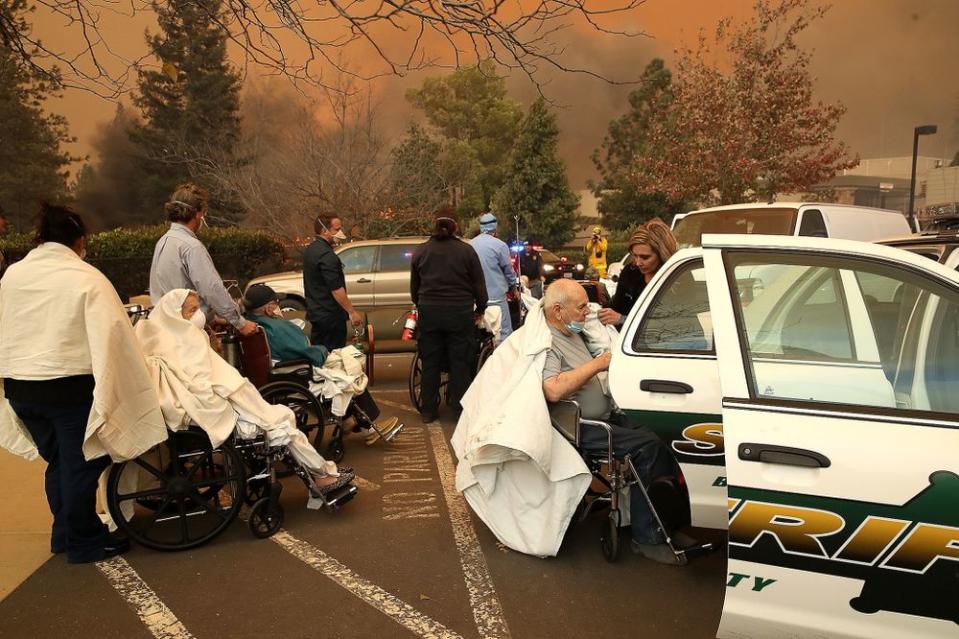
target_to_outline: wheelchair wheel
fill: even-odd
[[[411,364],[409,379],[409,395],[411,404],[418,412],[422,412],[421,390],[422,378],[422,362],[419,354],[417,351]],[[440,399],[444,398],[448,406],[450,402],[448,390],[448,372],[441,372],[439,391]]]
[[[269,538],[281,528],[284,520],[284,512],[282,507],[278,502],[271,507],[269,495],[260,499],[254,504],[250,512],[247,523],[250,531],[255,537],[262,539]]]
[[[318,451],[323,440],[326,420],[322,404],[314,394],[305,386],[296,383],[285,381],[276,381],[269,383],[258,389],[264,400],[271,404],[284,405],[290,408],[295,415],[297,428],[309,436],[311,431],[316,430],[313,440],[314,446]]]
[[[136,459],[114,465],[108,477],[107,500],[110,513],[117,525],[132,539],[143,546],[162,551],[184,550],[202,545],[224,531],[236,517],[244,501],[245,486],[244,465],[240,456],[229,441],[214,449],[205,433],[193,429],[172,434],[167,441]]]
[[[601,537],[601,547],[604,558],[609,562],[614,562],[618,559],[619,547],[619,536],[618,513],[611,512],[604,525]]]
[[[474,373],[474,379],[485,363],[493,353],[494,347],[492,340],[490,339],[481,344],[480,350],[477,358],[476,367]]]

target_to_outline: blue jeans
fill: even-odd
[[[621,460],[629,454],[644,485],[649,486],[651,481],[665,477],[676,478],[680,473],[678,465],[664,442],[647,428],[640,426],[634,428],[631,424],[617,425],[613,423],[623,417],[617,414],[611,417],[612,435],[614,456]],[[652,513],[640,489],[630,489],[630,512],[632,537],[637,543],[648,544],[664,543],[665,539],[659,533]],[[608,445],[606,431],[596,427],[584,426],[581,436],[581,446],[586,450],[606,452]]]
[[[91,404],[63,405],[50,405],[10,401],[11,406],[26,427],[38,448],[40,456],[48,463],[45,475],[45,489],[49,507],[54,518],[51,539],[51,552],[66,552],[70,563],[83,563],[102,559],[108,540],[108,530],[96,513],[96,492],[100,475],[111,463],[107,456],[88,461],[84,457],[82,447]]]
[[[500,342],[504,341],[512,332],[511,317],[507,301],[505,299],[500,301],[492,301],[488,303],[497,305],[501,310],[501,323]]]

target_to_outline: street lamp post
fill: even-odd
[[[910,226],[915,230],[917,229],[914,208],[915,188],[917,164],[918,152],[918,143],[920,135],[931,135],[937,132],[937,125],[922,125],[914,128],[914,141],[913,145],[910,190],[908,212]]]

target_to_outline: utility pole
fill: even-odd
[[[923,125],[914,128],[914,140],[912,156],[912,160],[908,214],[908,221],[913,231],[918,231],[918,226],[916,222],[914,207],[915,188],[917,165],[919,136],[924,135],[931,135],[937,132],[937,125]]]

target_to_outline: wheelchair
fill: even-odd
[[[271,446],[262,432],[252,439],[240,439],[233,434],[219,446],[214,447],[205,432],[194,426],[187,429],[169,433],[168,439],[138,458],[112,465],[106,484],[106,505],[113,520],[131,539],[148,548],[163,551],[187,550],[205,544],[223,532],[239,515],[244,504],[248,505],[247,525],[253,535],[259,538],[270,537],[282,527],[284,514],[279,498],[283,486],[277,479],[294,474],[303,481],[311,495],[311,502],[334,513],[356,495],[357,487],[350,483],[326,493],[315,494],[309,472],[294,461],[285,446]],[[247,354],[247,365],[240,369],[249,377],[267,402],[288,405],[296,416],[297,427],[305,432],[317,430],[318,441],[322,442],[323,407],[302,382],[301,365],[268,369],[266,382],[261,385],[262,364],[251,341]]]
[[[657,480],[646,486],[629,456],[619,461],[614,455],[612,427],[606,422],[582,418],[579,405],[575,400],[563,400],[549,405],[550,420],[553,426],[578,452],[588,467],[594,480],[588,489],[574,516],[581,523],[593,512],[605,507],[610,510],[602,527],[600,539],[602,554],[607,561],[614,562],[618,559],[620,531],[622,520],[620,501],[631,490],[640,490],[652,514],[656,527],[682,566],[692,557],[712,552],[716,548],[712,542],[704,542],[679,549],[672,538],[675,530],[690,525],[688,489],[681,477],[676,480]],[[607,450],[586,450],[581,445],[581,437],[584,427],[602,429],[607,436]]]
[[[422,411],[421,391],[422,379],[422,361],[417,350],[411,363],[408,381],[409,395],[411,404],[418,412]],[[471,374],[474,379],[486,361],[491,355],[494,349],[494,343],[493,334],[484,328],[476,327],[477,356]],[[449,391],[448,367],[444,356],[444,365],[441,369],[441,374],[439,391],[441,400],[445,401],[448,406],[451,402]]]

